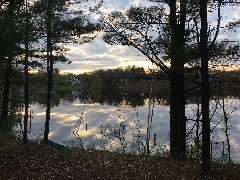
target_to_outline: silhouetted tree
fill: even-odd
[[[170,19],[168,19],[163,6],[139,7],[131,7],[125,15],[119,12],[114,12],[105,18],[106,30],[107,32],[104,37],[104,40],[110,44],[119,44],[132,46],[138,50],[144,55],[153,63],[157,65],[161,70],[169,76],[171,85],[170,90],[171,95],[170,106],[170,137],[171,145],[170,143],[171,155],[174,157],[184,157],[186,152],[186,130],[184,84],[184,64],[186,60],[184,51],[185,47],[185,30],[186,8],[186,1],[180,1],[180,12],[177,12],[176,1],[169,1],[170,11]],[[171,68],[167,66],[162,58],[160,58],[164,55],[170,56]],[[178,13],[180,18],[176,18]]]
[[[47,3],[47,22],[46,26],[47,36],[47,72],[48,76],[47,91],[47,101],[46,118],[44,136],[44,142],[47,143],[48,143],[49,125],[50,120],[51,100],[52,87],[53,79],[53,69],[52,48],[52,4],[52,0],[48,0]]]
[[[209,108],[209,82],[208,63],[209,59],[208,52],[208,30],[207,11],[208,1],[206,0],[202,0],[200,3],[200,11],[201,23],[200,42],[200,46],[201,66],[201,93],[202,113],[202,168],[205,172],[210,170],[210,129]]]
[[[170,56],[171,60],[170,83],[170,152],[171,156],[176,157],[185,157],[186,153],[186,129],[185,106],[185,99],[184,78],[184,64],[186,60],[185,55],[185,32],[186,10],[187,0],[180,0],[180,11],[179,13],[180,19],[177,18],[177,6],[175,0],[169,0],[170,12],[170,21],[171,39],[171,43]]]
[[[45,0],[41,1],[37,1],[34,6],[36,25],[39,31],[38,32],[39,38],[46,40],[46,46],[39,52],[39,58],[43,58],[47,59],[46,68],[48,73],[47,94],[47,103],[45,129],[44,136],[44,140],[46,143],[48,142],[49,126],[51,106],[51,94],[53,83],[53,66],[55,62],[65,62],[69,61],[65,58],[64,53],[68,50],[65,48],[57,45],[57,43],[63,42],[66,43],[77,42],[81,44],[85,42],[89,42],[96,36],[87,36],[97,30],[98,26],[97,24],[90,23],[90,22],[83,13],[82,11],[78,12],[72,11],[68,7],[73,4],[77,6],[81,6],[78,3],[82,1],[75,1],[71,2],[64,0]],[[77,36],[81,40],[75,41]]]
[[[14,58],[22,49],[16,44],[20,42],[21,42],[22,38],[21,36],[20,29],[18,26],[19,25],[18,16],[20,12],[20,8],[22,5],[22,1],[16,1],[6,1],[1,4],[1,10],[0,11],[1,15],[0,22],[1,20],[0,31],[0,42],[0,57],[5,60],[5,69],[3,77],[4,81],[2,96],[1,116],[0,119],[0,126],[3,127],[7,125],[8,121],[9,106],[11,87],[12,76],[13,62]]]
[[[27,137],[28,127],[27,129],[29,114],[29,59],[28,61],[29,55],[29,37],[28,39],[29,33],[29,19],[28,4],[28,0],[25,0],[25,11],[26,15],[25,20],[25,63],[24,61],[25,65],[24,70],[25,76],[24,93],[24,102],[25,106],[24,121],[23,138],[23,143],[26,143],[27,141]]]

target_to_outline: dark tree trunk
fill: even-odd
[[[224,119],[225,127],[224,131],[226,136],[227,143],[228,155],[228,162],[231,163],[231,151],[230,142],[229,135],[228,130],[229,132],[229,127],[228,122],[229,118],[226,111],[225,106],[225,101],[223,95],[222,97],[222,102],[223,100],[222,108]]]
[[[207,5],[208,1],[206,0],[201,0],[200,3],[200,11],[201,23],[200,42],[200,46],[201,66],[201,93],[202,113],[202,169],[207,172],[210,171],[210,128],[209,109],[209,82],[208,61],[209,59],[208,54],[208,48],[207,43],[208,39],[207,30],[208,32],[207,13]]]
[[[49,127],[51,108],[51,97],[53,78],[53,68],[52,51],[52,39],[51,30],[52,12],[52,0],[48,0],[47,11],[47,68],[48,76],[47,93],[47,102],[46,117],[45,128],[44,137],[44,141],[47,145],[48,141]]]
[[[28,14],[28,0],[26,0],[26,22],[25,27],[26,25],[25,34],[25,65],[24,70],[25,76],[24,93],[25,112],[24,117],[24,123],[23,140],[24,145],[27,141],[27,130],[28,132],[27,126],[29,114],[28,112],[29,108],[29,74],[28,67],[29,69],[28,58],[29,49],[28,34],[29,19]]]
[[[2,94],[2,105],[0,121],[0,127],[3,128],[7,128],[8,122],[9,107],[10,99],[11,86],[12,76],[12,71],[13,53],[13,48],[14,42],[12,41],[10,42],[8,42],[8,48],[7,53],[8,59],[7,59],[5,71],[4,76],[4,86]],[[15,26],[13,22],[14,10],[14,5],[12,1],[10,1],[9,4],[9,21],[10,25],[8,30],[7,28],[8,34],[8,36],[13,36],[14,32],[14,26]]]
[[[10,59],[8,59],[4,75],[4,88],[2,94],[2,106],[0,122],[0,127],[5,129],[8,123],[9,104],[10,98],[11,87],[12,73],[12,64],[13,58],[11,54],[9,58]]]
[[[200,143],[200,136],[199,138],[200,134],[199,136],[200,121],[200,111],[199,96],[197,91],[196,93],[197,95],[196,99],[197,105],[197,112],[196,127],[196,139],[197,153],[197,157],[199,160],[200,151],[199,147]]]
[[[185,49],[185,40],[184,36],[185,30],[186,5],[186,1],[184,0],[181,1],[180,21],[180,26],[177,22],[176,11],[176,0],[170,0],[170,15],[171,37],[171,63],[170,86],[170,153],[172,157],[177,158],[184,158],[186,153],[186,130],[185,107],[185,100],[184,77],[184,71]]]

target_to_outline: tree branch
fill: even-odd
[[[209,49],[210,51],[213,47],[215,43],[219,32],[221,19],[222,18],[221,13],[221,1],[218,1],[218,20],[217,24],[218,22],[216,32],[212,42],[210,45]]]

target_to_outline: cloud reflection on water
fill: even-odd
[[[73,133],[76,129],[79,119],[81,119],[80,127],[76,131],[80,136],[85,148],[107,149],[112,151],[117,150],[121,150],[120,146],[124,146],[121,143],[120,138],[124,138],[126,145],[129,151],[133,146],[137,147],[138,140],[137,135],[141,139],[141,143],[145,144],[146,139],[149,110],[149,107],[146,103],[146,105],[134,108],[126,108],[106,105],[102,105],[97,103],[91,104],[86,104],[82,103],[78,100],[73,101],[75,102],[67,104],[61,101],[60,105],[51,109],[52,114],[50,124],[50,139],[58,143],[70,146],[76,146],[80,144],[79,140],[77,138]],[[153,148],[153,139],[155,133],[156,135],[156,139],[162,148],[164,145],[169,149],[169,106],[155,105],[153,110],[154,114],[152,118],[150,143]],[[235,124],[229,132],[230,133],[231,153],[233,160],[240,162],[240,141],[238,137],[240,132],[240,126],[238,120],[239,114],[239,110],[234,112],[230,119],[230,123]],[[29,135],[30,138],[42,137],[44,128],[45,112],[37,105],[31,105],[31,109],[34,111],[33,115],[32,130]],[[226,139],[225,135],[222,129],[223,127],[223,121],[214,128],[213,137],[214,135],[213,141],[225,141]],[[189,119],[196,117],[195,113],[196,104],[190,104],[186,106],[186,114]],[[240,104],[239,99],[229,99],[226,104],[229,111],[231,110],[231,106]],[[212,127],[216,125],[219,120],[220,116],[213,118]],[[220,152],[222,147],[219,144],[214,147],[216,152]],[[121,131],[121,123],[124,123],[125,129]],[[188,125],[189,129],[192,127],[193,123],[191,121]],[[109,134],[104,136],[101,131]],[[214,106],[214,102],[212,100],[210,105]],[[82,119],[80,118],[82,113],[83,113]],[[86,128],[86,123],[87,125],[87,131]],[[117,134],[120,132],[121,135]]]

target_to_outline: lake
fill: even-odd
[[[130,93],[122,92],[107,93],[92,96],[76,92],[63,93],[57,92],[53,97],[51,115],[49,139],[60,144],[67,146],[99,149],[122,152],[129,152],[139,154],[146,152],[146,144],[147,134],[149,134],[149,143],[151,154],[162,153],[167,153],[169,149],[169,111],[168,100],[164,100],[159,94]],[[211,116],[212,118],[211,122],[212,134],[211,132],[212,143],[213,159],[219,160],[223,157],[223,153],[227,155],[227,144],[225,130],[224,114],[221,106],[224,100],[213,100],[219,98],[213,97],[210,103]],[[230,145],[231,149],[231,159],[235,162],[240,163],[240,141],[239,137],[240,131],[240,110],[239,112],[240,102],[239,98],[231,96],[224,97],[225,109],[228,119]],[[45,114],[44,95],[40,94],[34,94],[30,107],[32,112],[31,129],[28,135],[30,139],[42,139],[44,130]],[[196,137],[196,124],[197,105],[193,98],[190,98],[186,107],[188,142],[190,145]],[[20,125],[17,130],[20,132]]]

